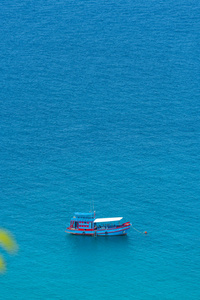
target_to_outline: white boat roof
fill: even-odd
[[[119,220],[123,219],[123,217],[116,217],[112,218],[98,218],[94,220],[94,223],[103,223],[117,221],[121,221]]]

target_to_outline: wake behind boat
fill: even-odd
[[[67,229],[66,227],[66,232],[71,234],[78,235],[102,236],[107,236],[126,235],[129,229],[130,229],[131,223],[129,222],[123,223],[121,226],[120,222],[123,218],[124,217],[104,218],[96,218],[95,216],[95,212],[89,213],[81,213],[77,212],[71,220],[70,225]]]

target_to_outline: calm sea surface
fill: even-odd
[[[191,300],[200,299],[200,239],[199,235],[200,193],[200,2],[193,0],[147,0],[103,0],[74,1],[70,0],[27,1],[23,0],[2,0],[0,4],[0,205],[0,226],[8,229],[16,236],[20,249],[17,256],[10,256],[0,248],[8,267],[6,274],[0,277],[0,298],[6,300],[64,299],[102,300],[115,299],[160,300],[164,299]],[[88,212],[90,207],[92,200],[98,217],[109,217],[122,216],[140,231],[148,231],[148,236],[139,233],[132,228],[127,237],[99,238],[70,236],[65,234],[65,229],[75,211]]]

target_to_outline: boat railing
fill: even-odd
[[[130,224],[130,222],[125,222],[127,223],[119,224],[112,224],[114,225],[110,224],[106,226],[105,224],[104,226],[100,225],[95,226],[94,228],[98,230],[104,230],[114,228],[121,228],[125,226],[129,226]]]

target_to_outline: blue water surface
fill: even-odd
[[[196,0],[150,0],[88,1],[56,0],[37,1],[2,0],[0,4],[0,126],[0,198],[1,203],[0,226],[12,231],[20,245],[18,255],[12,256],[0,249],[7,263],[7,273],[0,277],[0,293],[3,300],[66,299],[100,300],[115,299],[160,300],[164,299],[193,300],[200,299],[199,279],[200,275],[199,229],[200,163],[200,23],[199,19],[200,2]],[[65,234],[65,229],[75,211],[88,212],[93,202],[98,217],[108,217],[123,216],[125,221],[131,221],[133,227],[126,237],[100,238],[71,236]],[[142,232],[147,231],[148,235],[139,234],[134,228]]]

